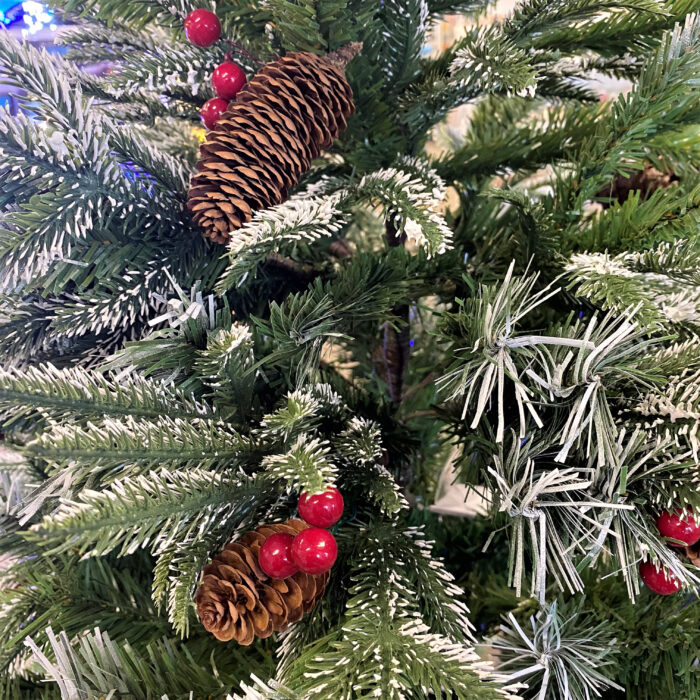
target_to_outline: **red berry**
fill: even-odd
[[[679,591],[682,586],[681,582],[670,572],[665,572],[662,566],[658,568],[654,563],[648,561],[642,563],[639,568],[640,575],[645,585],[652,591],[660,595],[670,595]]]
[[[321,528],[329,528],[340,520],[343,512],[344,504],[343,498],[339,491],[333,487],[328,487],[325,492],[311,496],[306,492],[302,493],[298,503],[298,508],[299,514],[304,521],[313,526]]]
[[[291,534],[277,533],[270,536],[265,540],[260,548],[258,556],[259,564],[262,570],[269,576],[276,579],[283,579],[293,575],[298,571],[298,567],[294,563],[291,558],[291,548],[294,538]]]
[[[216,123],[228,106],[228,102],[221,98],[212,98],[203,105],[200,111],[201,117],[205,125],[208,129],[212,129]]]
[[[185,33],[189,41],[194,44],[201,47],[207,47],[212,45],[220,38],[221,32],[221,26],[218,17],[212,12],[202,8],[191,11],[187,16],[184,23]]]
[[[230,62],[224,62],[217,67],[213,72],[212,77],[212,84],[217,95],[222,98],[228,100],[232,99],[246,83],[246,76],[242,69],[234,63]]]
[[[663,511],[659,516],[656,523],[659,531],[662,536],[672,538],[684,544],[668,543],[674,546],[692,546],[700,540],[700,523],[696,522],[692,514],[692,508],[687,508],[688,512],[685,516],[682,509],[678,508],[671,513],[667,511]]]
[[[296,535],[291,547],[291,556],[293,561],[300,570],[311,575],[318,575],[330,570],[337,558],[337,544],[332,534],[326,530],[318,528],[309,528]]]

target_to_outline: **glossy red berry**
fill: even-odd
[[[291,554],[292,560],[301,571],[313,575],[318,575],[330,570],[337,558],[337,544],[332,534],[326,530],[319,528],[309,528],[296,535],[291,547]]]
[[[191,43],[201,47],[207,47],[212,45],[220,38],[221,32],[221,26],[218,17],[212,12],[208,10],[200,8],[192,11],[187,15],[184,24],[186,36]]]
[[[658,567],[650,561],[642,563],[639,568],[640,575],[645,585],[652,591],[660,595],[670,595],[676,593],[682,588],[681,582],[670,572],[665,571],[663,567]]]
[[[203,105],[200,111],[201,117],[205,125],[208,129],[212,129],[227,107],[229,103],[225,100],[217,97],[209,100]]]
[[[321,528],[328,528],[338,522],[342,516],[344,505],[343,497],[337,489],[333,487],[328,487],[325,492],[311,496],[306,492],[302,493],[298,503],[298,509],[300,517],[310,525]]]
[[[291,534],[277,533],[268,537],[263,543],[259,550],[258,559],[261,568],[269,577],[277,579],[283,579],[293,575],[298,571],[298,567],[294,563],[291,558],[291,548],[294,538]]]
[[[662,536],[672,538],[683,543],[683,545],[670,542],[672,546],[691,546],[700,541],[700,524],[694,519],[692,509],[688,507],[687,512],[684,516],[682,509],[678,508],[671,513],[664,511],[659,515],[656,522],[658,530]]]
[[[246,83],[246,76],[242,69],[234,63],[230,62],[224,62],[215,68],[212,75],[212,83],[215,91],[218,96],[224,99],[229,100],[236,96],[236,95]]]

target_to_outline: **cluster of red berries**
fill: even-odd
[[[218,97],[208,100],[202,107],[200,113],[205,126],[211,130],[227,107],[229,103],[246,83],[246,76],[242,69],[236,64],[227,59],[215,69],[212,75],[212,84]],[[212,12],[205,9],[197,9],[190,12],[185,19],[185,33],[189,41],[199,47],[208,47],[218,41],[221,35],[221,27],[218,17]]]
[[[344,503],[342,496],[336,488],[329,487],[323,493],[311,496],[306,492],[302,493],[298,503],[298,511],[302,519],[312,527],[302,531],[295,536],[279,533],[269,536],[261,546],[258,557],[261,569],[270,577],[281,579],[286,578],[300,571],[313,575],[323,574],[333,566],[337,557],[337,544],[334,537],[327,529],[339,521],[343,513]]]
[[[688,507],[685,515],[683,509],[677,508],[673,512],[663,511],[656,522],[660,535],[676,541],[668,543],[672,546],[677,547],[693,546],[700,541],[700,523],[694,519],[692,508]],[[658,567],[649,560],[640,564],[640,576],[647,587],[654,592],[661,595],[669,595],[678,592],[682,586],[681,582],[670,572],[666,572],[662,567]]]

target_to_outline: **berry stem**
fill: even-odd
[[[362,42],[350,42],[327,54],[323,58],[323,59],[343,72],[348,63],[361,51],[363,46]]]
[[[226,39],[225,42],[231,46],[239,53],[245,56],[258,65],[264,65],[264,63],[254,56],[242,46],[239,44],[230,40]],[[229,54],[227,52],[227,59]]]

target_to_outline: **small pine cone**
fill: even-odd
[[[239,92],[201,146],[197,172],[192,178],[187,206],[194,220],[212,240],[223,244],[229,239],[230,233],[251,219],[253,212],[280,203],[286,199],[288,191],[309,168],[311,162],[346,128],[346,120],[354,111],[352,91],[344,76],[344,65],[361,49],[361,44],[352,43],[324,57],[305,52],[296,52],[266,64]]]
[[[608,198],[612,200],[616,200],[621,204],[627,200],[631,192],[639,191],[642,199],[646,199],[654,193],[657,189],[669,187],[680,179],[672,172],[665,173],[659,170],[652,165],[647,165],[643,170],[632,173],[629,177],[621,176],[597,193],[597,198]],[[604,201],[600,203],[607,209],[612,203]]]
[[[239,541],[228,543],[222,552],[204,568],[203,578],[195,597],[198,616],[205,628],[221,641],[235,640],[242,645],[250,645],[256,637],[265,638],[276,632],[283,631],[289,624],[297,621],[314,607],[323,594],[329,577],[329,572],[314,577],[301,571],[286,579],[271,579],[258,566],[259,548],[268,536],[280,532],[295,535],[310,526],[300,520],[292,519],[283,523],[264,525],[243,535]]]
[[[685,552],[687,557],[693,565],[700,568],[700,543],[696,543],[695,545],[685,547]]]

